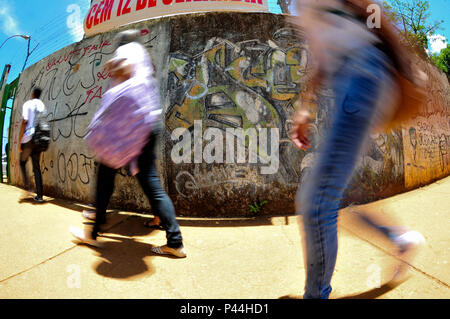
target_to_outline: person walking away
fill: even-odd
[[[299,189],[296,201],[297,213],[302,215],[301,223],[302,239],[306,273],[304,299],[328,299],[332,289],[330,283],[334,271],[338,249],[337,230],[338,210],[364,144],[373,127],[380,127],[393,116],[395,104],[387,102],[397,100],[394,93],[398,87],[396,74],[400,74],[413,83],[423,86],[425,79],[424,74],[419,72],[414,73],[408,60],[408,52],[400,45],[400,41],[386,17],[381,16],[381,29],[369,29],[365,20],[369,14],[366,9],[374,1],[360,0],[297,0],[299,16],[292,18],[293,23],[298,26],[306,38],[313,61],[306,90],[301,98],[301,105],[294,115],[290,133],[293,143],[301,149],[306,150],[311,144],[308,138],[308,130],[317,109],[318,90],[323,86],[331,86],[334,91],[335,108],[331,126],[325,138],[311,172]],[[365,220],[394,243],[399,257],[413,256],[416,247],[425,241],[420,233],[402,227],[382,226],[368,216],[364,216]],[[406,269],[399,266],[393,280],[404,275]]]
[[[36,189],[36,196],[32,198],[39,203],[43,203],[43,187],[42,176],[40,168],[40,157],[42,150],[33,142],[32,138],[36,132],[36,128],[35,124],[40,114],[46,115],[46,109],[44,104],[40,99],[42,91],[39,87],[35,87],[31,94],[31,99],[23,104],[22,117],[22,124],[20,134],[20,145],[19,149],[20,155],[20,166],[25,187],[27,194],[23,197],[27,197],[31,195],[31,191],[26,169],[26,164],[29,157],[31,157]]]
[[[114,180],[119,167],[129,166],[130,173],[136,176],[151,205],[152,213],[160,219],[161,227],[166,231],[167,245],[153,247],[152,251],[157,254],[166,254],[181,258],[186,257],[186,253],[179,225],[176,219],[175,209],[171,200],[162,188],[155,165],[155,149],[162,127],[161,115],[162,111],[157,83],[153,76],[153,69],[150,57],[143,46],[136,41],[139,32],[133,31],[126,31],[118,35],[121,44],[116,51],[114,57],[106,64],[112,76],[112,86],[105,94],[102,100],[102,105],[93,118],[86,139],[89,147],[94,150],[99,161],[95,203],[96,207],[95,222],[92,229],[83,230],[71,228],[72,234],[82,242],[95,246],[102,246],[97,239],[100,228],[105,222],[106,209],[114,189]],[[145,120],[138,122],[132,118],[133,114],[143,114]],[[137,155],[136,149],[140,150]]]

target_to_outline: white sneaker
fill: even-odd
[[[394,239],[394,242],[399,248],[400,255],[408,252],[411,253],[413,249],[414,250],[420,246],[425,243],[425,239],[422,234],[416,231],[408,231],[398,236]]]
[[[409,265],[413,259],[416,255],[419,247],[425,243],[425,239],[422,234],[416,231],[408,231],[394,238],[394,242],[397,246],[399,250],[397,256],[401,259],[400,264],[396,268],[393,278],[393,281],[400,282],[406,279],[408,275]]]
[[[96,217],[96,211],[92,210],[83,210],[82,215],[84,218],[92,221],[95,221]]]
[[[103,243],[102,243],[97,240],[93,239],[90,231],[86,229],[81,229],[76,227],[70,226],[69,230],[74,237],[78,239],[81,243],[87,244],[98,248],[102,248],[103,247]]]
[[[164,246],[160,246],[151,248],[151,251],[156,254],[165,255],[171,255],[180,258],[185,258],[187,255],[185,250],[184,247],[177,248],[173,248],[166,246],[168,245],[162,245]]]

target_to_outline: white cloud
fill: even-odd
[[[430,44],[430,52],[433,53],[439,53],[442,49],[446,48],[448,43],[445,37],[445,36],[438,34],[436,35],[430,36],[428,37]]]
[[[7,4],[6,2],[2,1],[0,1],[0,19],[1,31],[5,34],[9,36],[17,34],[23,34],[23,33],[19,26],[18,27],[17,19],[14,18],[14,14],[11,9]]]
[[[90,7],[90,0],[81,0],[77,2],[79,3],[74,3],[67,6],[66,11],[69,14],[66,21],[66,24],[73,41],[76,42],[81,41],[84,35],[83,21],[86,14]]]

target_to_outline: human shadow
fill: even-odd
[[[298,215],[292,214],[281,214],[279,215],[252,215],[240,217],[205,217],[177,216],[177,221],[181,227],[216,227],[220,228],[227,227],[249,227],[273,225],[272,218],[276,218],[285,225],[292,223],[289,219]],[[84,210],[95,210],[95,208],[90,205],[77,202],[63,198],[50,198],[45,200],[45,204],[53,204],[80,213]],[[131,216],[136,216],[142,218],[142,222],[153,218],[154,216],[151,211],[152,210],[143,212],[137,214],[133,212],[126,212],[116,207],[113,207],[107,211],[107,216],[112,216],[108,214],[114,213],[118,214],[122,211],[122,214],[127,214]]]
[[[152,232],[160,230],[156,228],[152,228],[144,226],[144,222],[149,220],[151,218],[145,218],[138,216],[127,216],[123,219],[118,222],[113,222],[119,215],[119,213],[111,212],[106,215],[107,222],[105,226],[106,230],[105,233],[110,233],[127,237],[134,237],[149,236]],[[84,218],[84,223],[91,223],[93,222]],[[118,227],[122,225],[124,227]]]
[[[28,203],[35,205],[44,205],[49,203],[47,202],[49,201],[45,200],[42,202],[35,201],[33,197],[27,197],[25,198],[20,198],[18,201],[19,204]]]
[[[107,277],[118,279],[126,279],[144,274],[147,276],[152,275],[155,271],[153,267],[143,259],[150,257],[162,257],[172,259],[180,259],[171,255],[160,255],[152,252],[151,249],[156,246],[141,241],[134,237],[150,235],[153,232],[159,230],[145,227],[142,222],[144,218],[136,216],[132,216],[116,224],[105,225],[99,234],[99,239],[102,243],[102,247],[98,248],[89,245],[85,245],[95,251],[101,261],[93,266],[94,270],[100,275]],[[75,240],[74,240],[75,243],[82,244]],[[88,221],[84,224],[90,224]],[[126,221],[126,225],[122,223]]]
[[[341,297],[336,299],[375,299],[382,296],[383,295],[394,289],[402,283],[386,283],[379,287],[371,289],[371,290],[357,294]]]
[[[101,248],[85,245],[96,252],[100,258],[100,261],[93,266],[94,270],[100,275],[111,278],[120,279],[128,279],[142,274],[151,275],[155,272],[152,266],[144,261],[145,258],[154,255],[151,251],[152,246],[146,243],[140,242],[132,238],[127,238],[110,235],[103,235],[99,238],[112,239],[107,241],[103,241]]]
[[[389,282],[384,284],[379,287],[371,289],[371,290],[356,294],[336,298],[337,300],[346,299],[374,299],[378,298],[391,291],[403,283],[404,281],[400,282]],[[298,295],[286,295],[278,298],[279,299],[303,299],[303,297]]]
[[[231,218],[208,218],[204,217],[194,218],[185,217],[177,219],[180,226],[191,227],[217,227],[221,228],[226,227],[246,227],[265,226],[273,224],[271,218],[276,216],[257,216],[255,217]],[[288,218],[290,216],[279,216],[284,217],[286,226],[289,223]]]
[[[62,199],[54,198],[49,198],[51,199],[46,199],[45,202],[47,204],[51,204],[55,205],[74,211],[78,212],[82,212],[84,210],[93,209],[90,206],[77,203]]]
[[[303,299],[303,297],[299,295],[294,295],[288,294],[290,295],[285,295],[278,298],[278,299],[287,300],[292,300]]]

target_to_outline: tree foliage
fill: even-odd
[[[450,76],[450,45],[446,45],[448,46],[439,53],[441,54],[433,54],[431,58],[435,65],[438,67],[449,76]]]
[[[430,2],[427,0],[390,0],[388,1],[384,1],[384,6],[390,17],[399,28],[405,41],[412,46],[424,53],[429,48],[428,41],[428,37],[434,34],[440,27],[443,21],[437,21],[431,22],[430,19],[431,14],[430,11]]]
[[[291,14],[290,10],[289,8],[292,3],[293,0],[277,0],[277,4],[279,5],[281,9],[283,14]]]

